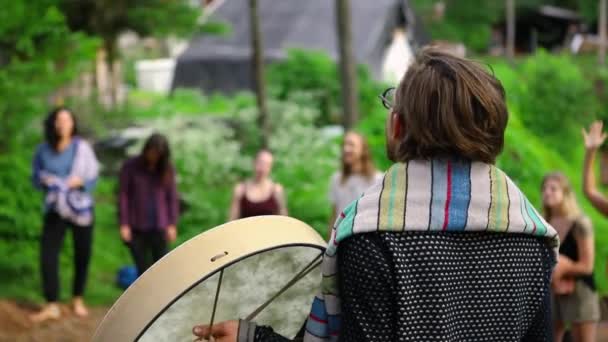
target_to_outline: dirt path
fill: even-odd
[[[597,341],[600,342],[608,342],[608,323],[606,322],[604,322],[600,324],[598,328],[598,336]]]
[[[53,321],[35,325],[29,321],[28,316],[30,313],[35,312],[35,308],[31,306],[21,305],[11,301],[0,300],[0,342],[74,342],[89,341],[97,325],[101,320],[109,308],[92,308],[89,317],[85,319],[79,318],[71,314],[67,306],[61,307],[65,317],[58,321]],[[598,342],[608,342],[608,321],[600,324],[598,331]]]
[[[28,320],[28,315],[35,311],[34,307],[18,304],[14,302],[2,300],[0,303],[0,342],[32,342],[36,341],[45,342],[72,342],[89,341],[98,323],[100,322],[108,308],[92,308],[89,317],[84,319],[76,317],[70,313],[68,306],[62,307],[63,319],[56,321],[52,321],[34,325]]]

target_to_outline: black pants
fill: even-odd
[[[150,266],[164,256],[167,252],[166,232],[162,230],[140,231],[142,230],[132,229],[132,241],[128,244],[139,274],[143,274]]]
[[[58,267],[60,254],[66,230],[71,227],[74,246],[74,254],[75,275],[73,281],[73,296],[82,296],[85,288],[91,252],[93,226],[77,226],[61,218],[55,212],[48,212],[44,218],[44,225],[41,240],[41,247],[40,260],[41,266],[43,287],[45,299],[49,302],[54,302],[58,300],[59,294],[59,271]]]

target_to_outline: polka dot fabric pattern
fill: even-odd
[[[276,333],[269,327],[257,327],[255,330],[254,341],[275,342],[301,341],[301,338],[292,340],[286,338]],[[240,342],[242,341],[237,341]]]
[[[551,272],[554,262],[554,256],[550,248],[540,239],[526,235],[508,234],[420,232],[377,233],[355,235],[343,241],[338,253],[339,287],[341,293],[342,321],[340,341],[440,341],[444,342],[469,341],[498,341],[547,342],[552,341],[549,288]],[[255,341],[288,341],[267,327],[257,327]]]
[[[551,332],[549,285],[554,256],[551,251],[540,239],[522,235],[431,233],[406,232],[402,233],[373,233],[354,236],[344,241],[338,256],[338,263],[341,274],[340,288],[342,292],[343,326],[341,340],[350,341],[552,341]]]

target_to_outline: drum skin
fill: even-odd
[[[296,219],[284,216],[260,216],[233,221],[219,226],[198,235],[173,250],[152,266],[133,283],[114,304],[97,328],[93,341],[135,341],[141,339],[147,329],[169,308],[191,290],[217,274],[223,269],[228,269],[247,259],[265,252],[289,248],[310,250],[312,256],[322,253],[326,246],[325,242],[317,232],[306,224]],[[219,308],[222,296],[235,296],[235,293],[220,293]],[[301,270],[293,269],[293,275]],[[260,304],[267,298],[260,298]],[[211,311],[211,307],[204,309]]]

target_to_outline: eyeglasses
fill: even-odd
[[[394,99],[396,88],[392,87],[391,87],[387,89],[378,97],[382,100],[381,101],[383,106],[387,109],[392,109],[394,105]]]

